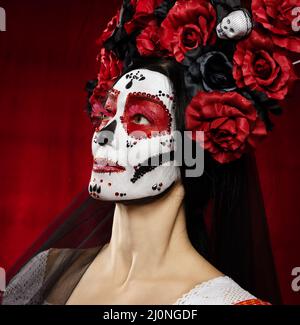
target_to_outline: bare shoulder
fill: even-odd
[[[196,283],[202,283],[221,276],[224,276],[224,274],[214,266],[206,259],[195,250],[193,250],[189,255],[182,259],[182,264],[180,265],[184,265],[183,271],[186,273],[187,277]]]

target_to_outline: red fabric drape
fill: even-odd
[[[0,227],[1,231],[0,242],[0,265],[9,269],[16,260],[32,243],[58,214],[87,186],[91,168],[90,140],[92,133],[91,125],[84,111],[86,100],[85,85],[88,80],[97,77],[96,60],[97,50],[96,39],[110,17],[115,14],[116,7],[122,2],[113,0],[106,4],[97,0],[47,0],[43,1],[31,0],[9,0],[1,2],[1,6],[6,10],[7,22],[7,32],[0,32],[0,94],[1,122],[1,172],[0,202],[1,210]]]
[[[112,0],[108,3],[96,0],[43,0],[3,0],[0,5],[6,9],[7,19],[7,32],[0,32],[0,103],[1,125],[0,212],[0,266],[9,269],[14,263],[39,236],[63,209],[87,186],[91,167],[90,140],[92,132],[88,119],[83,111],[86,99],[84,90],[85,82],[96,75],[96,66],[95,59],[97,52],[95,41],[107,21],[115,12],[120,0]],[[291,288],[291,272],[294,267],[300,266],[299,251],[299,238],[300,220],[298,200],[300,193],[299,185],[300,179],[299,129],[300,111],[297,100],[300,88],[298,84],[293,96],[284,103],[285,108],[283,116],[275,119],[276,127],[270,136],[257,150],[258,164],[268,219],[273,250],[284,302],[289,303],[300,303],[300,293],[293,292]]]

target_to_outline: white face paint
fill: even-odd
[[[102,111],[104,115],[102,122],[94,134],[92,142],[92,149],[94,164],[89,187],[89,192],[91,196],[97,199],[114,201],[138,199],[155,196],[165,191],[172,183],[180,178],[180,170],[171,157],[175,150],[174,133],[176,129],[175,120],[175,110],[173,89],[170,81],[164,74],[145,69],[138,69],[130,72],[121,77],[110,92],[106,104]],[[149,162],[149,159],[154,157],[162,159],[163,163]],[[144,165],[148,161],[147,166]]]

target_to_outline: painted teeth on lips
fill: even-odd
[[[93,171],[97,173],[108,173],[121,172],[125,171],[125,167],[119,165],[118,163],[105,158],[95,158],[94,160]]]

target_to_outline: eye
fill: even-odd
[[[111,116],[102,115],[101,119],[102,123],[104,121],[109,121],[111,117]]]
[[[94,117],[92,120],[93,125],[95,129],[95,131],[99,132],[109,121],[111,118],[112,117],[103,114],[100,116]]]
[[[135,114],[133,117],[133,122],[140,125],[150,125],[150,122],[144,115],[140,114]]]

